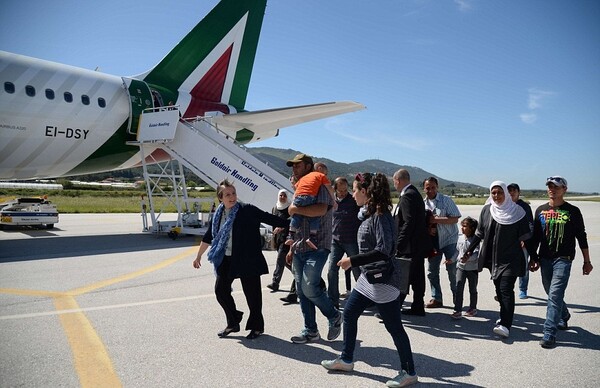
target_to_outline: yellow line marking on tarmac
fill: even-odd
[[[82,387],[98,387],[102,386],[111,387],[121,387],[122,385],[114,369],[112,361],[103,343],[90,322],[83,312],[76,313],[60,314],[60,321],[67,336],[73,355],[76,370]],[[57,310],[72,310],[80,308],[73,296],[63,296],[54,298],[54,304]]]
[[[118,283],[128,280],[130,280],[154,271],[164,268],[188,256],[197,251],[198,247],[193,247],[178,255],[170,259],[168,259],[157,264],[128,274],[90,284],[90,285],[74,289],[67,292],[68,295],[76,296]]]
[[[102,341],[74,297],[79,296],[89,292],[121,282],[133,279],[168,266],[187,257],[197,251],[198,247],[194,246],[183,253],[154,265],[128,274],[97,282],[65,292],[61,292],[7,288],[0,288],[0,293],[27,296],[40,296],[53,298],[55,306],[72,351],[76,370],[82,387],[122,387],[121,382],[114,369],[112,361]],[[49,313],[39,313],[45,315]]]
[[[9,294],[27,296],[33,296],[54,297],[58,297],[66,295],[62,292],[47,291],[39,290],[17,289],[11,288],[0,288],[0,294]]]

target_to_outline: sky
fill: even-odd
[[[519,183],[522,189],[543,189],[547,177],[560,174],[568,180],[570,192],[600,192],[600,1],[590,0],[275,0],[268,2],[245,109],[258,110],[333,101],[351,100],[364,104],[368,109],[283,129],[278,137],[255,143],[259,146],[296,149],[314,156],[347,163],[375,159],[417,167],[445,179],[487,186],[494,180]],[[0,7],[0,49],[122,76],[140,74],[160,61],[218,1],[214,0],[77,1],[5,0]]]

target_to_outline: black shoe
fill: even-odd
[[[297,296],[292,294],[290,294],[285,297],[279,299],[287,304],[294,304],[298,303],[297,298]]]
[[[223,338],[227,336],[231,333],[239,332],[240,331],[240,327],[238,323],[237,325],[236,325],[232,327],[227,327],[221,331],[217,333],[218,337]]]
[[[249,334],[245,337],[248,339],[252,340],[257,338],[263,334],[263,331],[255,330],[251,330]]]
[[[426,314],[424,310],[404,309],[402,310],[402,314],[406,315],[415,316],[425,316]]]
[[[556,341],[554,336],[548,335],[544,335],[544,337],[540,340],[539,344],[540,344],[542,348],[550,349],[555,347],[556,345]]]
[[[565,319],[561,319],[559,322],[557,326],[557,329],[562,330],[568,330],[569,326],[568,325],[568,320],[569,320],[571,316],[570,315]]]
[[[275,283],[270,283],[272,284],[268,284],[266,287],[270,289],[274,292],[277,292],[279,289],[279,284]]]

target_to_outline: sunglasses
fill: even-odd
[[[563,177],[557,176],[547,177],[547,183],[551,182],[557,184],[564,186],[567,186],[567,184]]]

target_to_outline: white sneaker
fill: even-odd
[[[502,325],[497,325],[493,330],[494,333],[504,338],[508,338],[509,336],[509,329]]]
[[[340,371],[349,372],[353,371],[354,366],[353,362],[348,363],[343,360],[339,357],[333,360],[322,360],[321,365],[326,369],[331,370],[335,370]]]
[[[407,373],[406,371],[402,370],[395,378],[386,382],[386,386],[389,387],[395,388],[396,387],[403,387],[408,386],[414,384],[418,381],[418,377],[416,374],[412,376]]]

